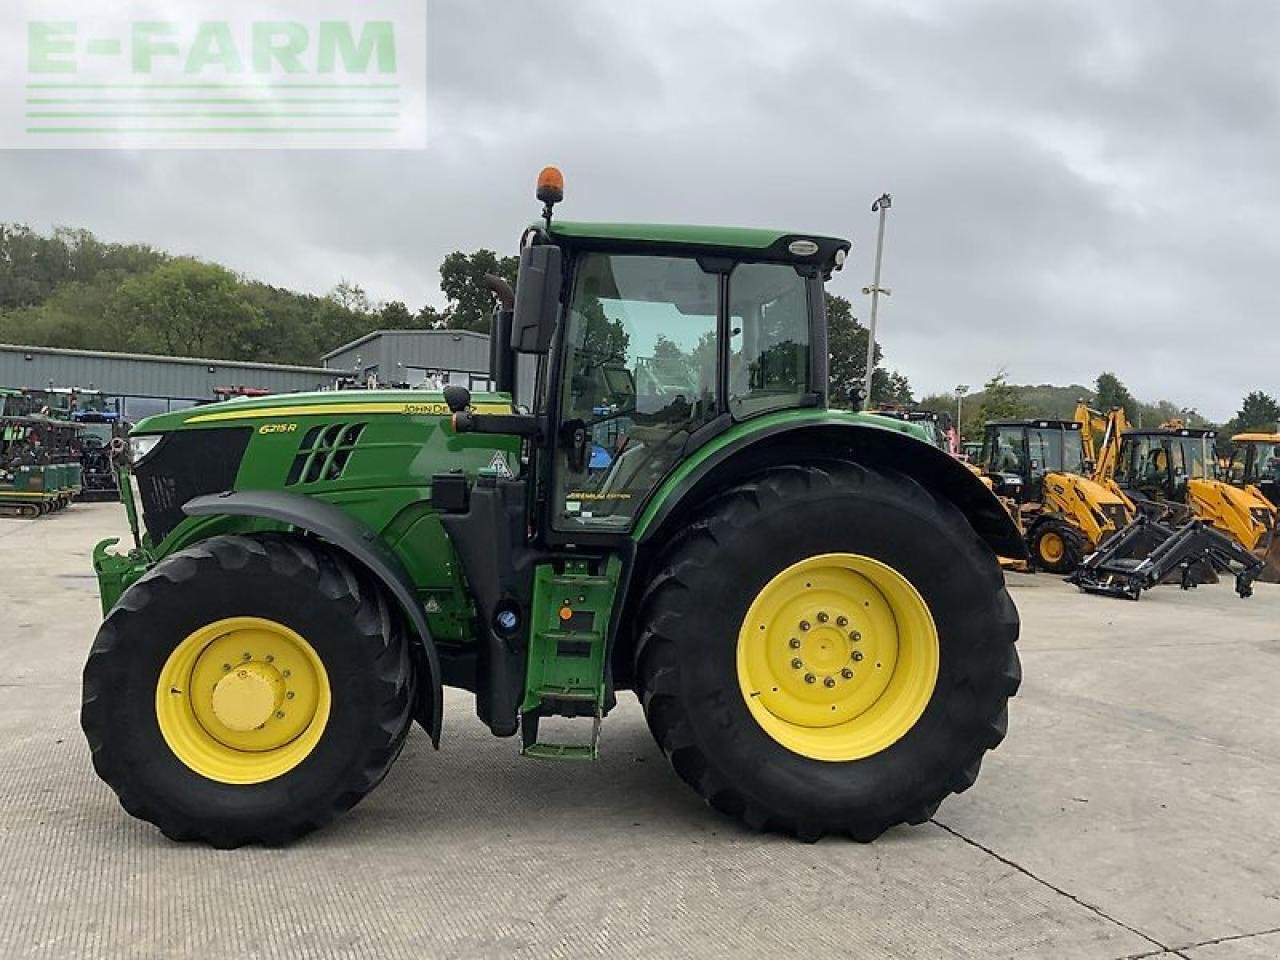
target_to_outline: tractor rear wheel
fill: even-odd
[[[213,537],[161,561],[122,596],[100,628],[84,672],[82,722],[98,774],[114,789],[128,813],[157,825],[172,840],[202,840],[222,849],[254,842],[279,846],[319,827],[351,807],[379,783],[399,753],[409,726],[413,681],[408,644],[380,588],[338,554],[298,538],[267,534]]]
[[[1086,550],[1084,541],[1079,532],[1069,524],[1056,519],[1046,519],[1034,527],[1029,538],[1029,551],[1035,566],[1050,573],[1066,575],[1077,569],[1084,558]]]
[[[996,559],[957,510],[902,474],[842,463],[774,468],[719,496],[664,550],[642,601],[636,668],[637,688],[653,735],[679,775],[712,806],[758,829],[777,830],[808,841],[836,832],[867,842],[895,824],[927,822],[943,798],[974,783],[983,755],[1005,737],[1007,701],[1020,684],[1020,666],[1014,645],[1020,625]]]

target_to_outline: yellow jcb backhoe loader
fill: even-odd
[[[1280,541],[1277,537],[1277,508],[1255,487],[1237,487],[1217,478],[1213,451],[1216,431],[1189,427],[1174,419],[1155,429],[1130,430],[1122,434],[1115,472],[1116,483],[1145,514],[1157,519],[1163,511],[1173,510],[1173,522],[1196,518],[1225,534],[1266,562],[1264,571],[1255,579],[1265,582],[1280,582]]]
[[[1137,517],[1126,496],[1090,478],[1081,424],[1070,420],[1043,419],[987,422],[979,463],[994,492],[1004,500],[1025,533],[1033,565],[1053,573],[1070,573],[1104,538],[1128,526]]]

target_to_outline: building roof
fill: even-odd
[[[197,366],[230,366],[271,371],[316,374],[331,376],[335,374],[334,370],[322,367],[287,365],[242,360],[127,353],[0,343],[0,351],[107,359],[182,364]]]
[[[457,329],[396,329],[392,330],[375,330],[355,340],[338,347],[323,355],[322,360],[326,361],[338,355],[378,338],[390,336],[409,335],[416,337],[424,337],[447,336],[451,338],[466,337],[488,340],[488,334],[474,331]],[[325,369],[332,372],[330,368]]]

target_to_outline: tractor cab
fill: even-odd
[[[1214,444],[1217,432],[1174,425],[1148,430],[1130,430],[1123,435],[1121,452],[1116,468],[1116,480],[1122,488],[1134,492],[1147,500],[1185,503],[1188,498],[1188,485],[1191,480],[1215,480]]]
[[[1280,434],[1246,433],[1232,437],[1232,454],[1228,470],[1229,482],[1236,486],[1255,486],[1274,506],[1280,506]]]
[[[992,481],[994,493],[1021,503],[1039,500],[1043,491],[1045,477],[1052,473],[1082,474],[1086,472],[1084,447],[1080,424],[1074,421],[1045,419],[993,421],[987,424],[978,464]]]

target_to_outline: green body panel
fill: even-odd
[[[723,449],[753,435],[780,425],[814,425],[837,424],[869,426],[907,435],[924,443],[929,443],[926,431],[915,424],[873,414],[813,408],[804,408],[779,411],[744,421],[716,437],[680,463],[661,485],[644,510],[633,529],[633,537],[637,539],[643,537],[669,497],[708,460]]]
[[[453,433],[449,412],[438,392],[390,391],[343,391],[285,395],[232,401],[163,414],[143,420],[131,432],[135,435],[234,428],[252,430],[233,489],[292,492],[338,505],[386,541],[416,583],[429,621],[439,643],[460,643],[472,639],[471,605],[454,551],[430,505],[432,476],[460,468],[470,479],[492,467],[495,455],[501,456],[514,474],[521,444],[517,437]],[[145,554],[153,563],[208,537],[221,534],[284,529],[283,523],[247,517],[186,517],[159,544],[142,537]],[[337,478],[308,476],[307,467],[332,465],[332,458],[317,459],[309,435],[319,426],[321,436],[336,425],[365,425]],[[510,398],[499,394],[477,394],[472,402],[480,412],[509,412]],[[103,599],[118,594],[146,570],[146,564],[111,574],[122,578],[122,584],[102,582]]]

